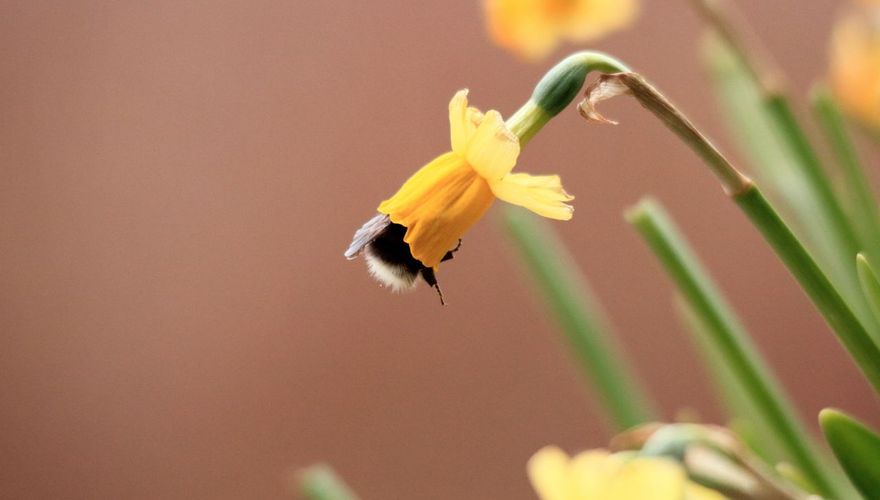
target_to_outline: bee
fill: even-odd
[[[436,290],[440,298],[441,305],[445,305],[444,295],[437,281],[434,269],[426,266],[412,256],[409,244],[404,241],[407,227],[392,222],[386,214],[379,214],[368,221],[355,233],[352,243],[343,255],[351,261],[363,252],[369,273],[384,286],[388,286],[395,292],[412,290],[417,284],[420,277],[430,286]],[[441,262],[451,260],[462,244],[460,238],[457,246],[446,253]]]

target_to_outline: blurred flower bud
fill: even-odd
[[[691,480],[721,493],[731,498],[756,500],[791,499],[805,500],[812,497],[793,484],[789,484],[750,452],[746,446],[724,427],[694,424],[662,424],[652,423],[629,430],[613,439],[612,450],[637,450],[638,457],[664,458],[673,459],[682,464]]]
[[[851,116],[873,129],[880,129],[880,2],[863,0],[859,6],[853,6],[837,21],[832,34],[830,52],[829,80],[835,95],[844,110]]]

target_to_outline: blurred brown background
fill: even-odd
[[[283,476],[290,467],[326,459],[366,498],[533,498],[523,470],[530,453],[551,442],[573,451],[607,443],[601,413],[526,283],[491,214],[466,237],[462,251],[440,276],[451,305],[442,308],[432,290],[394,296],[370,281],[362,261],[348,262],[341,256],[353,232],[414,169],[448,148],[447,102],[456,89],[468,86],[475,106],[511,113],[527,98],[535,81],[570,45],[539,66],[524,64],[487,42],[479,2],[239,1],[198,2],[9,1],[0,3],[0,384],[0,495],[4,498],[284,498]],[[620,217],[623,209],[648,192],[666,203],[727,292],[811,423],[819,408],[835,404],[877,424],[877,402],[817,314],[761,239],[689,151],[631,102],[619,101],[604,108],[620,127],[585,126],[573,110],[564,113],[530,144],[519,162],[524,172],[562,174],[567,189],[577,195],[575,220],[557,226],[605,303],[622,339],[669,417],[682,407],[695,408],[711,421],[721,415],[670,305],[671,289],[652,256]],[[646,73],[731,151],[696,58],[700,26],[685,0],[647,2],[636,27],[597,43]],[[738,2],[802,92],[824,71],[826,42],[837,1],[751,0]]]

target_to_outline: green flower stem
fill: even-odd
[[[808,138],[793,112],[781,73],[761,46],[747,44],[742,28],[734,22],[729,2],[722,0],[693,0],[699,11],[717,34],[716,46],[737,60],[733,65],[755,88],[760,100],[759,108],[770,126],[774,137],[790,161],[789,165],[796,173],[802,188],[801,199],[792,204],[810,204],[809,212],[814,212],[816,217],[806,222],[806,231],[814,241],[821,242],[824,246],[818,254],[833,282],[837,285],[859,318],[874,336],[880,337],[880,325],[875,322],[858,290],[858,281],[851,264],[853,256],[861,250],[857,232],[843,209],[843,205],[834,193],[831,182]],[[743,106],[747,103],[732,101],[731,106]],[[792,191],[785,187],[779,187],[780,191]],[[760,165],[765,169],[772,168],[767,165]]]
[[[578,106],[581,115],[588,120],[602,122],[610,122],[597,111],[596,105],[600,102],[622,95],[631,95],[646,109],[656,116],[668,129],[674,133],[698,155],[709,169],[718,179],[728,194],[734,195],[752,187],[752,181],[729,162],[693,124],[690,120],[673,105],[669,100],[638,73],[625,72],[613,74],[604,74],[592,85],[587,89],[585,98]]]
[[[825,208],[846,254],[839,256],[844,260],[850,262],[854,255],[860,251],[860,247],[856,233],[850,220],[846,215],[840,202],[833,192],[831,181],[821,164],[816,153],[803,130],[798,123],[787,97],[781,93],[777,93],[766,96],[765,105],[769,114],[781,132],[784,139],[798,160],[805,178],[813,188],[819,201]]]
[[[306,498],[310,500],[358,500],[358,496],[353,492],[333,470],[330,466],[323,464],[318,464],[303,470],[298,473],[298,488],[301,494]]]
[[[863,325],[813,259],[758,189],[754,187],[735,197],[735,201],[757,227],[817,307],[875,390],[880,394],[880,351]]]
[[[755,36],[749,37],[743,36],[743,25],[741,16],[734,16],[732,10],[730,2],[723,0],[692,0],[691,3],[697,12],[717,34],[733,51],[741,61],[744,69],[749,75],[765,93],[773,93],[779,91],[785,87],[784,75],[769,53],[763,46],[749,42],[755,40]]]
[[[656,419],[656,414],[647,394],[638,384],[621,350],[615,343],[601,309],[573,261],[556,235],[538,218],[517,207],[505,207],[503,214],[504,227],[564,334],[581,370],[594,387],[616,430],[621,431]]]
[[[724,40],[716,36],[706,36],[703,46],[704,60],[717,96],[723,107],[723,114],[732,133],[749,157],[764,192],[775,206],[790,222],[795,233],[808,247],[828,275],[848,300],[861,305],[859,285],[852,268],[852,254],[837,237],[838,231],[828,213],[820,202],[811,184],[803,174],[799,161],[780,138],[780,133],[767,112],[764,102],[766,91],[760,89],[741,60]]]
[[[519,139],[520,147],[524,147],[531,139],[535,135],[552,119],[551,115],[541,108],[534,101],[529,100],[506,121],[506,125]]]
[[[519,139],[522,148],[551,119],[568,106],[583,87],[587,75],[594,71],[609,73],[629,71],[625,64],[604,53],[592,51],[581,51],[568,56],[548,71],[537,84],[530,99],[505,122],[509,128]]]
[[[871,190],[869,181],[866,177],[854,145],[851,140],[842,113],[827,87],[820,85],[814,88],[811,94],[814,113],[823,130],[843,172],[846,186],[847,199],[852,200],[852,211],[856,225],[861,230],[861,245],[875,262],[880,262],[880,213],[875,195]]]
[[[778,441],[792,462],[814,481],[822,494],[834,496],[834,482],[822,466],[817,448],[812,444],[805,426],[799,420],[785,393],[752,344],[746,332],[711,280],[701,264],[661,206],[650,199],[645,199],[627,211],[626,218],[637,230],[657,256],[694,312],[706,327],[703,333],[710,336],[711,343],[737,380],[737,386],[744,391],[762,423],[775,432]]]
[[[676,294],[675,309],[679,318],[701,355],[704,365],[708,370],[720,400],[727,413],[729,420],[727,426],[739,436],[752,450],[769,464],[774,464],[787,459],[787,455],[779,442],[779,435],[758,410],[735,372],[731,369],[724,352],[714,340],[724,333],[713,329],[711,322],[697,312],[690,302],[679,294]],[[750,338],[746,332],[738,328],[737,318],[733,316],[730,326],[733,331],[739,331],[746,346],[756,356],[756,360],[766,366],[757,350],[750,346]],[[725,306],[722,295],[722,299],[721,306]]]
[[[856,265],[863,293],[875,317],[880,321],[880,281],[877,276],[867,258],[863,254],[859,254],[856,259]]]
[[[846,215],[840,202],[833,192],[831,182],[807,136],[795,117],[786,91],[782,73],[762,46],[747,43],[747,37],[742,35],[743,27],[735,22],[731,12],[731,3],[725,0],[692,0],[697,11],[717,33],[730,52],[736,55],[744,70],[763,96],[765,108],[769,117],[781,134],[783,141],[797,160],[803,174],[830,217],[839,238],[849,253],[843,257],[848,260],[860,250],[856,233]]]
[[[880,392],[880,352],[865,327],[812,257],[755,185],[735,168],[693,124],[662,95],[639,75],[630,72],[611,75],[603,75],[598,83],[588,90],[586,99],[580,106],[583,115],[590,117],[598,116],[594,105],[600,100],[627,93],[633,95],[642,105],[656,116],[701,158],[709,169],[718,177],[725,189],[759,230],[819,310],[876,391]]]
[[[717,33],[732,53],[736,55],[745,71],[762,94],[767,115],[781,135],[782,141],[787,145],[801,172],[829,217],[846,254],[840,257],[848,263],[860,249],[856,233],[832,189],[830,180],[808,138],[793,113],[782,75],[765,50],[756,44],[749,45],[730,13],[730,4],[725,0],[692,0],[697,10]]]

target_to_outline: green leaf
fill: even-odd
[[[778,439],[778,435],[755,407],[752,399],[731,366],[715,339],[720,333],[710,331],[706,319],[695,311],[687,300],[677,293],[675,303],[676,312],[702,357],[703,364],[709,373],[716,391],[716,395],[729,418],[728,427],[757,455],[770,464],[774,464],[784,459],[786,454]],[[758,361],[763,363],[757,350],[752,349]],[[743,329],[744,340],[748,342],[747,333]]]
[[[639,385],[622,351],[615,342],[601,308],[579,270],[559,239],[544,221],[521,208],[509,206],[503,210],[504,228],[521,256],[524,266],[532,276],[539,292],[565,335],[572,352],[585,376],[592,383],[615,428],[620,431],[657,419],[648,395]]]
[[[837,410],[831,409],[825,409],[820,412],[819,419],[822,430],[837,459],[852,482],[866,499],[876,499],[880,493],[880,437],[861,423]]]
[[[816,491],[816,487],[801,471],[791,464],[786,462],[781,462],[776,464],[775,469],[780,476],[802,490],[811,492]]]
[[[828,495],[836,491],[836,485],[832,475],[824,466],[818,448],[811,440],[805,426],[798,417],[786,394],[751,341],[749,336],[694,253],[662,206],[652,199],[644,199],[626,211],[626,217],[639,233],[658,258],[684,298],[700,325],[697,332],[705,337],[703,341],[710,345],[711,358],[720,359],[735,380],[734,390],[743,392],[748,402],[747,408],[753,408],[755,415],[747,415],[757,420],[762,427],[771,431],[788,459],[804,472],[823,494]]]
[[[815,85],[810,94],[814,113],[832,149],[843,174],[843,190],[841,198],[848,204],[848,208],[859,234],[861,247],[876,261],[880,261],[880,215],[877,200],[846,126],[845,120],[830,91],[824,85]]]
[[[302,495],[310,500],[358,500],[357,496],[332,469],[331,467],[325,464],[317,464],[302,470],[298,472],[298,488]]]
[[[813,257],[872,337],[880,339],[880,326],[870,312],[861,294],[857,276],[852,265],[852,257],[861,250],[858,236],[840,201],[833,191],[831,182],[792,109],[788,98],[780,93],[765,94],[729,45],[719,38],[709,36],[703,45],[704,61],[731,132],[747,156],[757,179],[766,190],[766,195]]]
[[[759,190],[755,187],[736,196],[735,201],[759,230],[792,274],[826,320],[876,392],[880,393],[880,351],[865,326],[855,314],[849,303],[843,297],[827,276]]]
[[[875,317],[880,321],[880,283],[869,262],[865,255],[860,253],[856,259],[856,265],[863,293]]]

